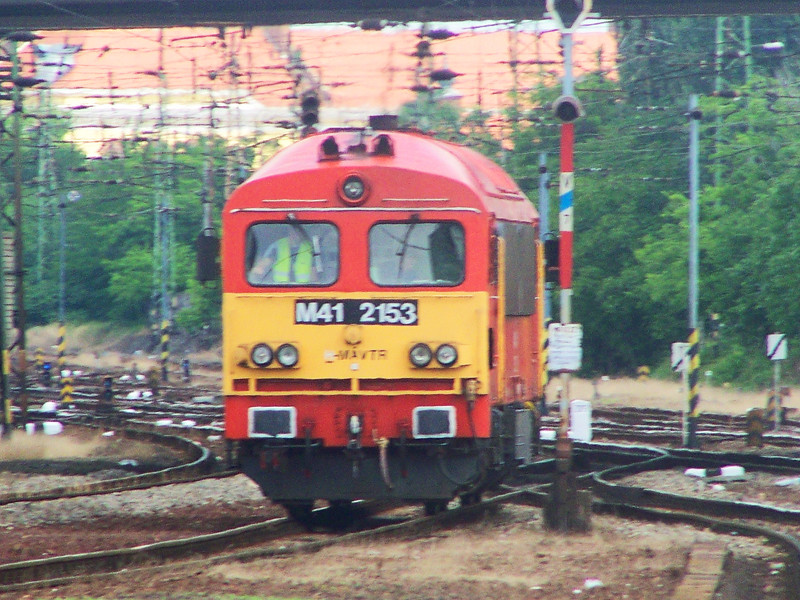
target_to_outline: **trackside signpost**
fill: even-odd
[[[582,355],[582,325],[574,323],[565,324],[559,323],[551,323],[548,328],[549,350],[549,367],[551,371],[560,372],[573,372],[581,369]]]
[[[559,282],[561,287],[560,302],[560,324],[551,325],[549,357],[551,370],[559,371],[563,382],[560,403],[561,423],[556,441],[555,451],[557,466],[557,474],[552,486],[545,512],[545,519],[549,528],[564,531],[587,530],[591,512],[591,499],[577,489],[577,478],[571,468],[572,444],[568,436],[569,410],[569,373],[580,368],[582,332],[579,325],[571,323],[573,240],[573,208],[574,174],[573,162],[574,122],[583,112],[579,102],[574,96],[572,53],[572,33],[584,21],[592,7],[592,0],[546,0],[547,15],[554,20],[560,32],[563,58],[562,96],[554,102],[553,111],[561,123],[559,202]]]
[[[780,392],[781,361],[786,360],[788,355],[788,343],[785,334],[780,333],[768,334],[766,340],[766,355],[773,363],[773,391],[767,407],[767,421],[773,423],[776,429],[781,425],[782,417],[782,398]]]
[[[691,345],[687,342],[676,342],[671,345],[671,367],[674,372],[680,372],[682,376],[682,380],[683,388],[686,392],[686,408],[683,412],[682,419],[683,443],[688,446],[689,442],[689,436],[688,415],[691,410],[690,403],[691,396],[688,381],[688,376],[690,361],[689,353]]]

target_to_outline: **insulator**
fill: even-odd
[[[388,21],[385,20],[372,18],[373,19],[366,19],[359,21],[356,25],[363,30],[368,31],[379,31],[383,29],[388,25]]]
[[[2,37],[7,40],[17,42],[29,42],[37,40],[43,38],[41,36],[29,31],[14,31],[4,34]]]
[[[449,81],[461,75],[460,73],[457,73],[447,68],[433,70],[430,74],[430,79],[433,81]]]
[[[25,88],[32,87],[45,82],[45,80],[33,77],[26,77],[16,77],[12,79],[13,84],[17,87]]]
[[[444,29],[438,29],[432,30],[424,34],[428,38],[436,40],[442,40],[457,36],[458,34],[448,30]]]
[[[419,42],[416,46],[416,51],[411,55],[421,59],[426,58],[433,56],[430,50],[431,43],[424,40]]]

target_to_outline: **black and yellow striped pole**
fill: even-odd
[[[65,334],[66,328],[64,322],[59,323],[57,346],[57,364],[59,377],[65,368]]]
[[[161,358],[162,380],[165,382],[169,381],[168,369],[169,349],[169,320],[163,319],[161,325]]]
[[[539,338],[539,368],[540,414],[547,414],[546,396],[545,392],[549,379],[548,353],[549,349],[548,328],[551,321],[547,305],[546,296],[547,291],[545,282],[546,266],[544,244],[540,239],[536,242],[537,278],[536,290],[537,304],[537,319],[540,325]]]
[[[13,424],[12,405],[11,399],[8,394],[8,384],[11,372],[10,365],[10,353],[6,348],[2,348],[2,379],[2,384],[0,387],[0,393],[2,394],[3,412],[3,423],[6,428],[10,429]],[[3,339],[5,339],[6,332],[3,330]]]
[[[687,430],[685,438],[686,446],[690,448],[698,448],[697,433],[697,422],[699,418],[699,372],[700,366],[699,343],[699,337],[698,328],[690,329],[688,342],[689,346],[688,354],[689,358],[688,387],[688,409]]]
[[[59,327],[57,348],[59,353],[57,362],[60,381],[60,402],[64,404],[72,401],[72,380],[71,375],[66,375],[65,355],[66,313],[66,271],[65,264],[66,242],[66,217],[65,213],[67,202],[76,202],[82,197],[78,191],[72,190],[59,200],[60,239],[59,244],[59,300],[58,309]]]
[[[700,364],[698,315],[699,293],[699,124],[702,114],[698,107],[698,95],[690,95],[688,116],[690,125],[689,154],[689,234],[688,271],[689,344],[688,355],[689,359],[688,380],[688,414],[685,441],[688,448],[698,448],[697,431],[697,423],[699,416],[699,372]]]
[[[59,396],[59,400],[62,405],[68,404],[72,401],[73,385],[73,379],[71,375],[61,376],[61,386]]]
[[[67,373],[65,362],[65,337],[66,327],[63,320],[59,325],[57,348],[58,354],[57,362],[60,385],[59,400],[61,404],[67,404],[71,402],[73,389],[71,376],[64,374]]]

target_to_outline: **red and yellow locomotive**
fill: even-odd
[[[336,504],[362,498],[392,498],[423,502],[429,511],[436,511],[457,495],[472,502],[514,465],[530,460],[537,436],[533,404],[543,396],[541,350],[543,271],[536,211],[511,178],[499,167],[475,151],[417,133],[396,130],[393,119],[382,117],[363,129],[329,130],[304,139],[278,153],[230,196],[223,213],[223,364],[226,437],[237,446],[237,459],[244,472],[259,484],[265,495],[302,517],[319,498]]]

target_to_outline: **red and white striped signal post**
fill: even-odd
[[[581,104],[574,96],[572,66],[572,33],[588,15],[592,5],[592,0],[547,0],[546,6],[550,17],[555,21],[560,30],[564,61],[564,73],[562,83],[562,94],[553,104],[554,115],[561,121],[559,203],[559,282],[561,287],[560,304],[560,320],[563,327],[571,324],[572,278],[573,259],[574,121],[583,114]],[[588,529],[591,512],[591,499],[586,497],[588,492],[578,492],[576,476],[571,469],[572,445],[568,435],[569,413],[569,370],[565,369],[561,373],[562,387],[560,398],[561,422],[556,443],[557,472],[545,511],[545,519],[548,527],[564,531],[584,531]]]

